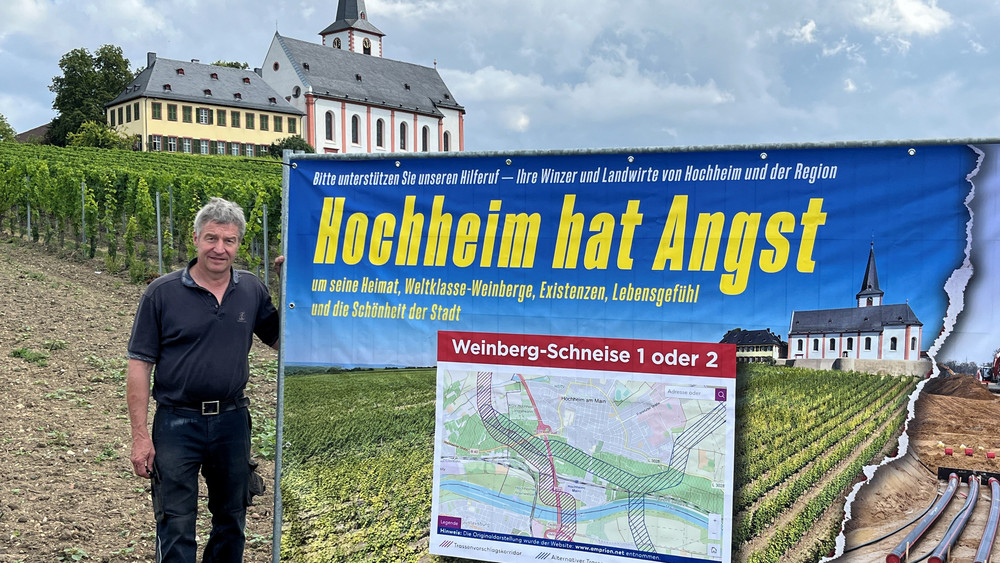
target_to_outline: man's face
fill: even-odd
[[[239,246],[239,231],[236,225],[209,222],[202,229],[200,235],[196,232],[193,239],[197,252],[198,264],[210,272],[220,274],[229,271],[235,259]]]

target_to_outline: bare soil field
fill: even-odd
[[[153,560],[155,536],[148,481],[133,474],[129,460],[130,435],[125,398],[125,350],[135,309],[145,286],[132,284],[122,277],[104,272],[103,262],[78,258],[68,253],[58,255],[15,237],[0,235],[0,390],[0,543],[0,563],[71,561],[127,562]],[[268,490],[248,511],[247,562],[270,562],[273,518],[273,463],[257,457]],[[255,417],[274,417],[277,354],[259,342],[255,343],[249,394]],[[207,539],[209,514],[203,497],[199,525],[199,544]]]

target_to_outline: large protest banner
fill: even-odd
[[[431,553],[497,561],[540,559],[556,553],[570,561],[731,561],[732,553],[738,346],[723,341],[734,331],[780,332],[788,348],[768,361],[831,368],[835,362],[884,362],[900,373],[922,374],[928,370],[927,352],[950,331],[948,283],[968,262],[971,195],[982,158],[993,145],[885,145],[441,155],[336,158],[308,155],[292,158],[287,191],[284,365],[288,377],[329,365],[340,370],[327,377],[362,378],[369,371],[432,368],[436,374],[433,485],[429,520]],[[899,317],[876,321],[860,313],[858,326],[834,326],[831,319],[868,306]],[[289,442],[286,463],[298,463],[324,446]],[[871,277],[876,254],[879,276],[869,289],[858,286]],[[970,326],[969,340],[983,336]]]

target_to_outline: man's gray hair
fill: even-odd
[[[197,212],[194,222],[194,228],[196,235],[200,235],[204,226],[211,222],[227,225],[235,225],[238,229],[240,239],[242,242],[246,227],[246,222],[242,208],[236,203],[217,197],[213,197]]]

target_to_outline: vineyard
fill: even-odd
[[[286,525],[282,540],[282,559],[299,562],[421,560],[426,558],[430,510],[434,414],[434,369],[368,371],[289,375],[285,389],[285,437],[296,457],[285,457],[283,492]],[[905,404],[917,381],[911,378],[773,367],[742,365],[737,418],[735,561],[815,561],[829,552],[841,525],[843,495],[867,463],[894,441],[906,416]]]
[[[253,160],[224,157],[30,145],[0,142],[0,224],[8,231],[56,249],[71,244],[91,258],[102,254],[108,271],[126,270],[134,281],[146,279],[158,272],[158,240],[162,245],[162,258],[167,272],[176,264],[187,260],[194,215],[209,196],[221,196],[241,204],[247,218],[246,246],[241,247],[240,260],[252,270],[260,267],[266,243],[270,252],[278,248],[281,219],[281,166],[278,160],[264,159]],[[264,241],[265,209],[269,228]]]

